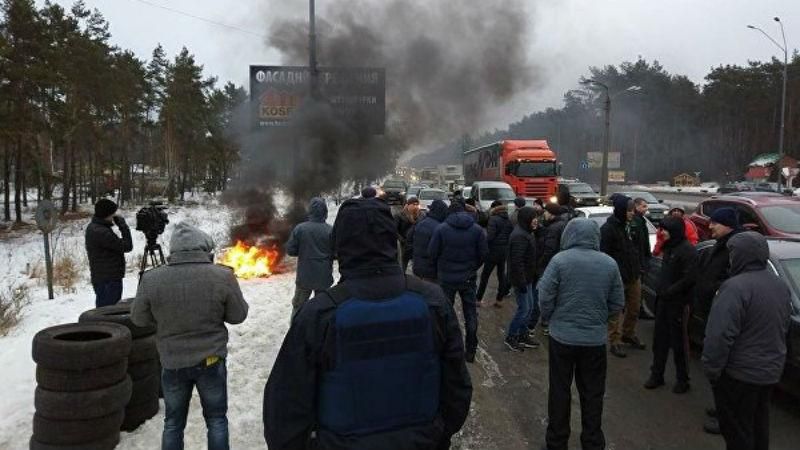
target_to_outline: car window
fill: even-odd
[[[766,221],[774,228],[783,232],[790,233],[800,233],[800,204],[792,204],[788,205],[781,205],[762,207],[761,211]]]
[[[513,191],[509,188],[480,188],[479,193],[480,201],[507,200],[514,200],[516,197]]]
[[[758,218],[754,211],[750,207],[743,205],[736,205],[735,209],[736,209],[739,215],[740,225],[750,224],[754,224],[760,227],[762,226],[761,222]]]
[[[786,272],[790,287],[796,294],[800,294],[800,292],[798,289],[800,286],[800,259],[797,258],[793,259],[789,259],[781,260],[781,264]]]
[[[594,194],[593,190],[588,184],[584,183],[575,183],[567,185],[568,191],[572,194]]]
[[[419,200],[446,200],[447,196],[446,192],[439,190],[421,190],[419,194]]]
[[[709,217],[718,209],[723,207],[727,207],[731,206],[724,202],[716,201],[709,201],[702,203],[702,215]]]

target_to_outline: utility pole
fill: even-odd
[[[607,196],[608,176],[608,170],[609,172],[608,164],[611,142],[611,123],[610,119],[611,113],[611,97],[607,87],[604,85],[606,94],[605,107],[605,143],[603,153],[601,175],[601,196]]]
[[[774,17],[773,20],[779,24],[782,33],[783,45],[780,44],[761,28],[751,25],[747,25],[747,28],[759,31],[761,33],[781,50],[783,51],[784,55],[783,80],[781,107],[781,118],[779,142],[779,147],[778,152],[781,160],[785,154],[784,149],[785,121],[786,101],[787,80],[788,70],[788,47],[786,41],[785,33],[783,24],[779,17]]]
[[[319,94],[319,75],[317,57],[316,32],[315,25],[315,0],[309,0],[309,58],[310,80],[310,92],[313,99],[317,99]]]

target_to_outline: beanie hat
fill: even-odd
[[[406,201],[406,205],[417,204],[419,204],[420,203],[418,198],[416,197],[409,197]]]
[[[739,219],[738,214],[735,209],[725,207],[714,211],[710,217],[711,222],[720,224],[726,226],[730,228],[735,229],[739,228]]]
[[[526,202],[525,198],[521,197],[516,197],[513,202],[514,204],[517,208],[521,208],[526,206]]]
[[[669,210],[668,214],[671,214],[677,211],[682,212],[680,213],[685,214],[685,210],[681,207],[673,207]]]
[[[450,214],[454,213],[463,212],[466,210],[464,201],[462,199],[458,198],[454,198],[451,202],[449,206],[448,210]]]
[[[562,207],[559,205],[555,203],[547,203],[544,208],[546,211],[553,215],[560,215],[562,212]]]
[[[368,186],[361,191],[361,196],[364,198],[371,198],[376,197],[377,193],[376,189],[372,186]]]
[[[105,218],[115,214],[118,209],[118,205],[110,199],[102,198],[97,201],[94,207],[94,216],[100,218]]]

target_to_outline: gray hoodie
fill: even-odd
[[[760,385],[776,384],[781,378],[786,358],[786,340],[791,312],[791,294],[787,285],[767,267],[769,248],[766,239],[760,234],[753,232],[745,232],[736,235],[729,240],[727,246],[730,253],[731,277],[723,283],[712,305],[707,325],[702,358],[705,374],[714,383],[724,372],[730,377],[743,382]]]
[[[309,207],[309,220],[298,225],[294,228],[286,245],[288,255],[298,257],[296,283],[300,287],[317,291],[328,289],[333,283],[333,262],[331,236],[332,228],[326,221],[328,213],[327,206],[324,200],[320,198],[312,198]]]
[[[624,301],[624,291],[618,267],[613,259],[600,251],[600,230],[598,225],[590,219],[577,218],[570,221],[565,227],[561,242],[562,250],[552,258],[537,286],[543,322],[548,320],[550,337],[563,344],[578,346],[600,346],[607,343],[607,325],[609,317],[623,309]]]
[[[212,264],[211,252],[214,248],[214,242],[206,233],[182,221],[176,225],[170,241],[170,254],[168,264],[151,270],[144,274],[138,287],[137,295],[132,307],[131,319],[137,326],[157,326],[157,345],[162,366],[167,369],[178,369],[197,365],[210,356],[227,357],[228,332],[225,323],[237,324],[243,322],[247,316],[248,308],[232,270],[224,266]]]

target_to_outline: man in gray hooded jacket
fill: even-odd
[[[212,264],[214,243],[210,236],[185,222],[176,224],[170,240],[170,253],[168,264],[146,272],[141,279],[131,313],[131,320],[138,326],[156,326],[156,344],[163,369],[161,377],[165,406],[165,416],[162,444],[162,450],[183,450],[183,435],[193,389],[197,386],[208,431],[208,450],[227,450],[229,446],[227,415],[227,374],[226,365],[228,333],[225,323],[238,324],[246,320],[248,309],[232,269]]]
[[[728,449],[760,450],[769,448],[769,401],[772,388],[781,378],[786,358],[786,340],[791,312],[791,294],[785,283],[767,267],[769,248],[766,238],[755,232],[743,232],[729,239],[727,246],[730,253],[731,277],[723,283],[713,302],[706,330],[702,358],[705,374],[712,383],[719,424]]]
[[[287,254],[298,257],[295,294],[292,303],[292,318],[296,315],[299,308],[310,298],[313,290],[315,295],[333,285],[333,275],[331,239],[332,226],[326,223],[328,212],[326,202],[321,198],[315,197],[310,200],[308,221],[298,224],[293,230],[286,246]]]

